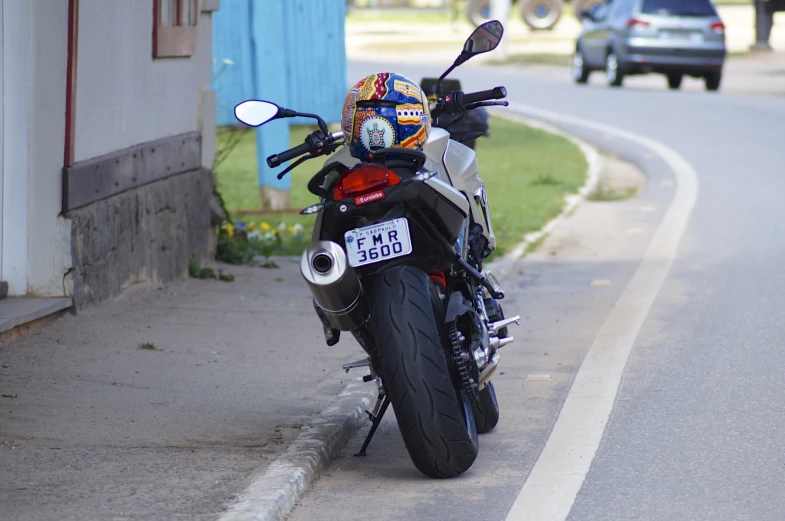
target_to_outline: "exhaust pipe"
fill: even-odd
[[[336,243],[329,241],[318,241],[308,246],[301,258],[301,273],[309,287],[316,304],[322,311],[334,329],[345,331],[352,331],[365,323],[370,315],[370,306],[359,279],[353,268],[349,265],[344,250]]]
[[[479,377],[479,383],[478,387],[480,391],[486,386],[491,377],[497,369],[498,363],[500,359],[500,355],[495,351],[494,351],[485,367],[481,370]]]

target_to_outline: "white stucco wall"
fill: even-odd
[[[29,143],[28,138],[28,107],[30,34],[29,25],[29,8],[27,2],[3,2],[2,32],[3,46],[2,73],[3,89],[2,105],[3,144],[2,165],[3,170],[2,209],[2,272],[0,276],[9,284],[9,295],[24,295],[27,291],[28,200],[27,196]]]
[[[202,91],[210,85],[211,54],[210,15],[200,12],[197,47],[193,57],[152,59],[152,1],[79,0],[79,17],[75,150],[75,161],[81,161],[149,141],[190,131],[200,130]]]
[[[30,2],[30,33],[29,76],[27,221],[28,231],[27,294],[38,296],[64,296],[63,276],[71,268],[71,247],[70,222],[59,216],[62,208],[62,170],[64,157],[67,61],[68,2],[36,2]]]

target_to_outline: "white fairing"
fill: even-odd
[[[488,241],[491,250],[495,249],[495,238],[492,229],[484,184],[479,176],[478,165],[475,151],[468,147],[451,139],[447,131],[440,128],[432,128],[427,142],[423,150],[427,158],[424,169],[438,172],[438,176],[425,182],[459,207],[465,209],[468,202],[472,221],[482,226],[484,235]],[[341,149],[324,163],[339,162],[348,167],[356,165],[359,161],[350,155],[348,146]]]

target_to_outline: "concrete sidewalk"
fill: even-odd
[[[217,519],[252,479],[252,473],[265,469],[321,410],[333,401],[348,381],[340,364],[363,357],[362,351],[351,336],[327,348],[306,287],[299,274],[299,265],[291,259],[280,259],[280,269],[222,266],[223,271],[235,274],[235,283],[189,279],[164,288],[133,288],[109,304],[60,319],[29,336],[0,345],[0,501],[0,520]],[[154,343],[156,350],[139,349],[140,343]]]

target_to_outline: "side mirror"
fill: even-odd
[[[465,42],[463,50],[458,59],[461,63],[476,55],[488,52],[493,50],[498,46],[503,34],[503,26],[499,21],[493,20],[484,23],[477,27]]]
[[[238,120],[247,125],[253,127],[257,127],[279,117],[281,111],[280,107],[273,103],[259,100],[247,100],[237,105],[234,110],[235,115]]]

